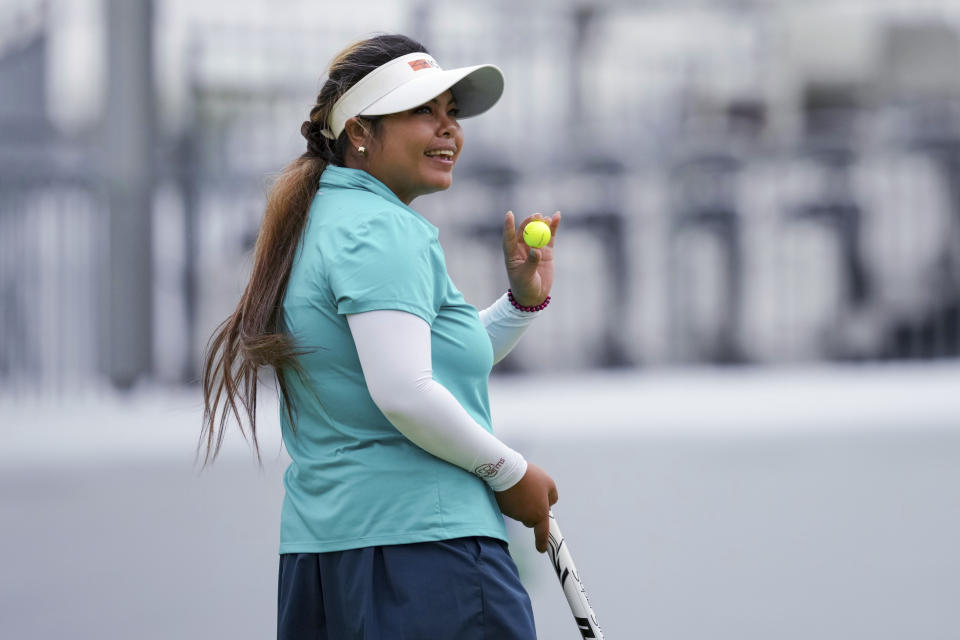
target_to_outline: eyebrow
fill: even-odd
[[[434,98],[429,101],[429,103],[439,105],[439,102],[437,98]],[[456,105],[457,103],[456,99],[452,98],[449,102],[448,104],[451,105]]]

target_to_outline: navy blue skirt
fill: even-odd
[[[503,541],[487,537],[469,537],[434,542],[379,546],[325,553],[281,554],[280,559],[278,595],[278,640],[535,640],[536,635],[530,599],[519,579],[517,569]]]

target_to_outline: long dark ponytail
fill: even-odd
[[[343,166],[348,136],[343,132],[336,141],[322,135],[332,108],[337,99],[369,72],[391,60],[406,54],[426,50],[420,43],[401,35],[379,35],[346,47],[331,63],[326,80],[306,121],[302,123],[301,132],[307,142],[307,150],[277,176],[268,195],[265,212],[255,245],[252,274],[236,309],[214,332],[205,353],[202,380],[204,403],[203,426],[197,452],[205,445],[204,466],[215,459],[220,450],[229,416],[234,416],[243,435],[244,416],[249,425],[251,439],[259,462],[260,456],[256,428],[258,374],[261,367],[273,368],[284,412],[294,425],[295,410],[288,399],[288,375],[300,373],[297,357],[301,352],[281,327],[282,305],[292,265],[305,225],[309,208],[318,188],[319,178],[329,164]]]

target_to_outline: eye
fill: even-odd
[[[458,117],[460,112],[459,108],[454,107],[449,110],[448,113],[451,117],[456,118]]]
[[[422,106],[415,108],[413,111],[414,114],[428,114],[432,113],[432,108],[428,105],[422,105]]]

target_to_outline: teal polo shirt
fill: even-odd
[[[322,174],[290,276],[283,305],[285,329],[305,354],[298,357],[305,376],[288,375],[296,431],[281,410],[283,440],[292,460],[284,475],[285,495],[282,509],[280,553],[315,553],[371,546],[421,542],[468,536],[487,536],[507,540],[504,522],[492,491],[481,479],[422,450],[403,436],[374,405],[367,388],[345,315],[377,310],[398,310],[421,316],[431,327],[433,377],[451,392],[474,420],[492,432],[487,383],[493,363],[492,345],[475,307],[467,303],[449,278],[436,227],[401,201],[380,181],[360,170],[331,166]]]

